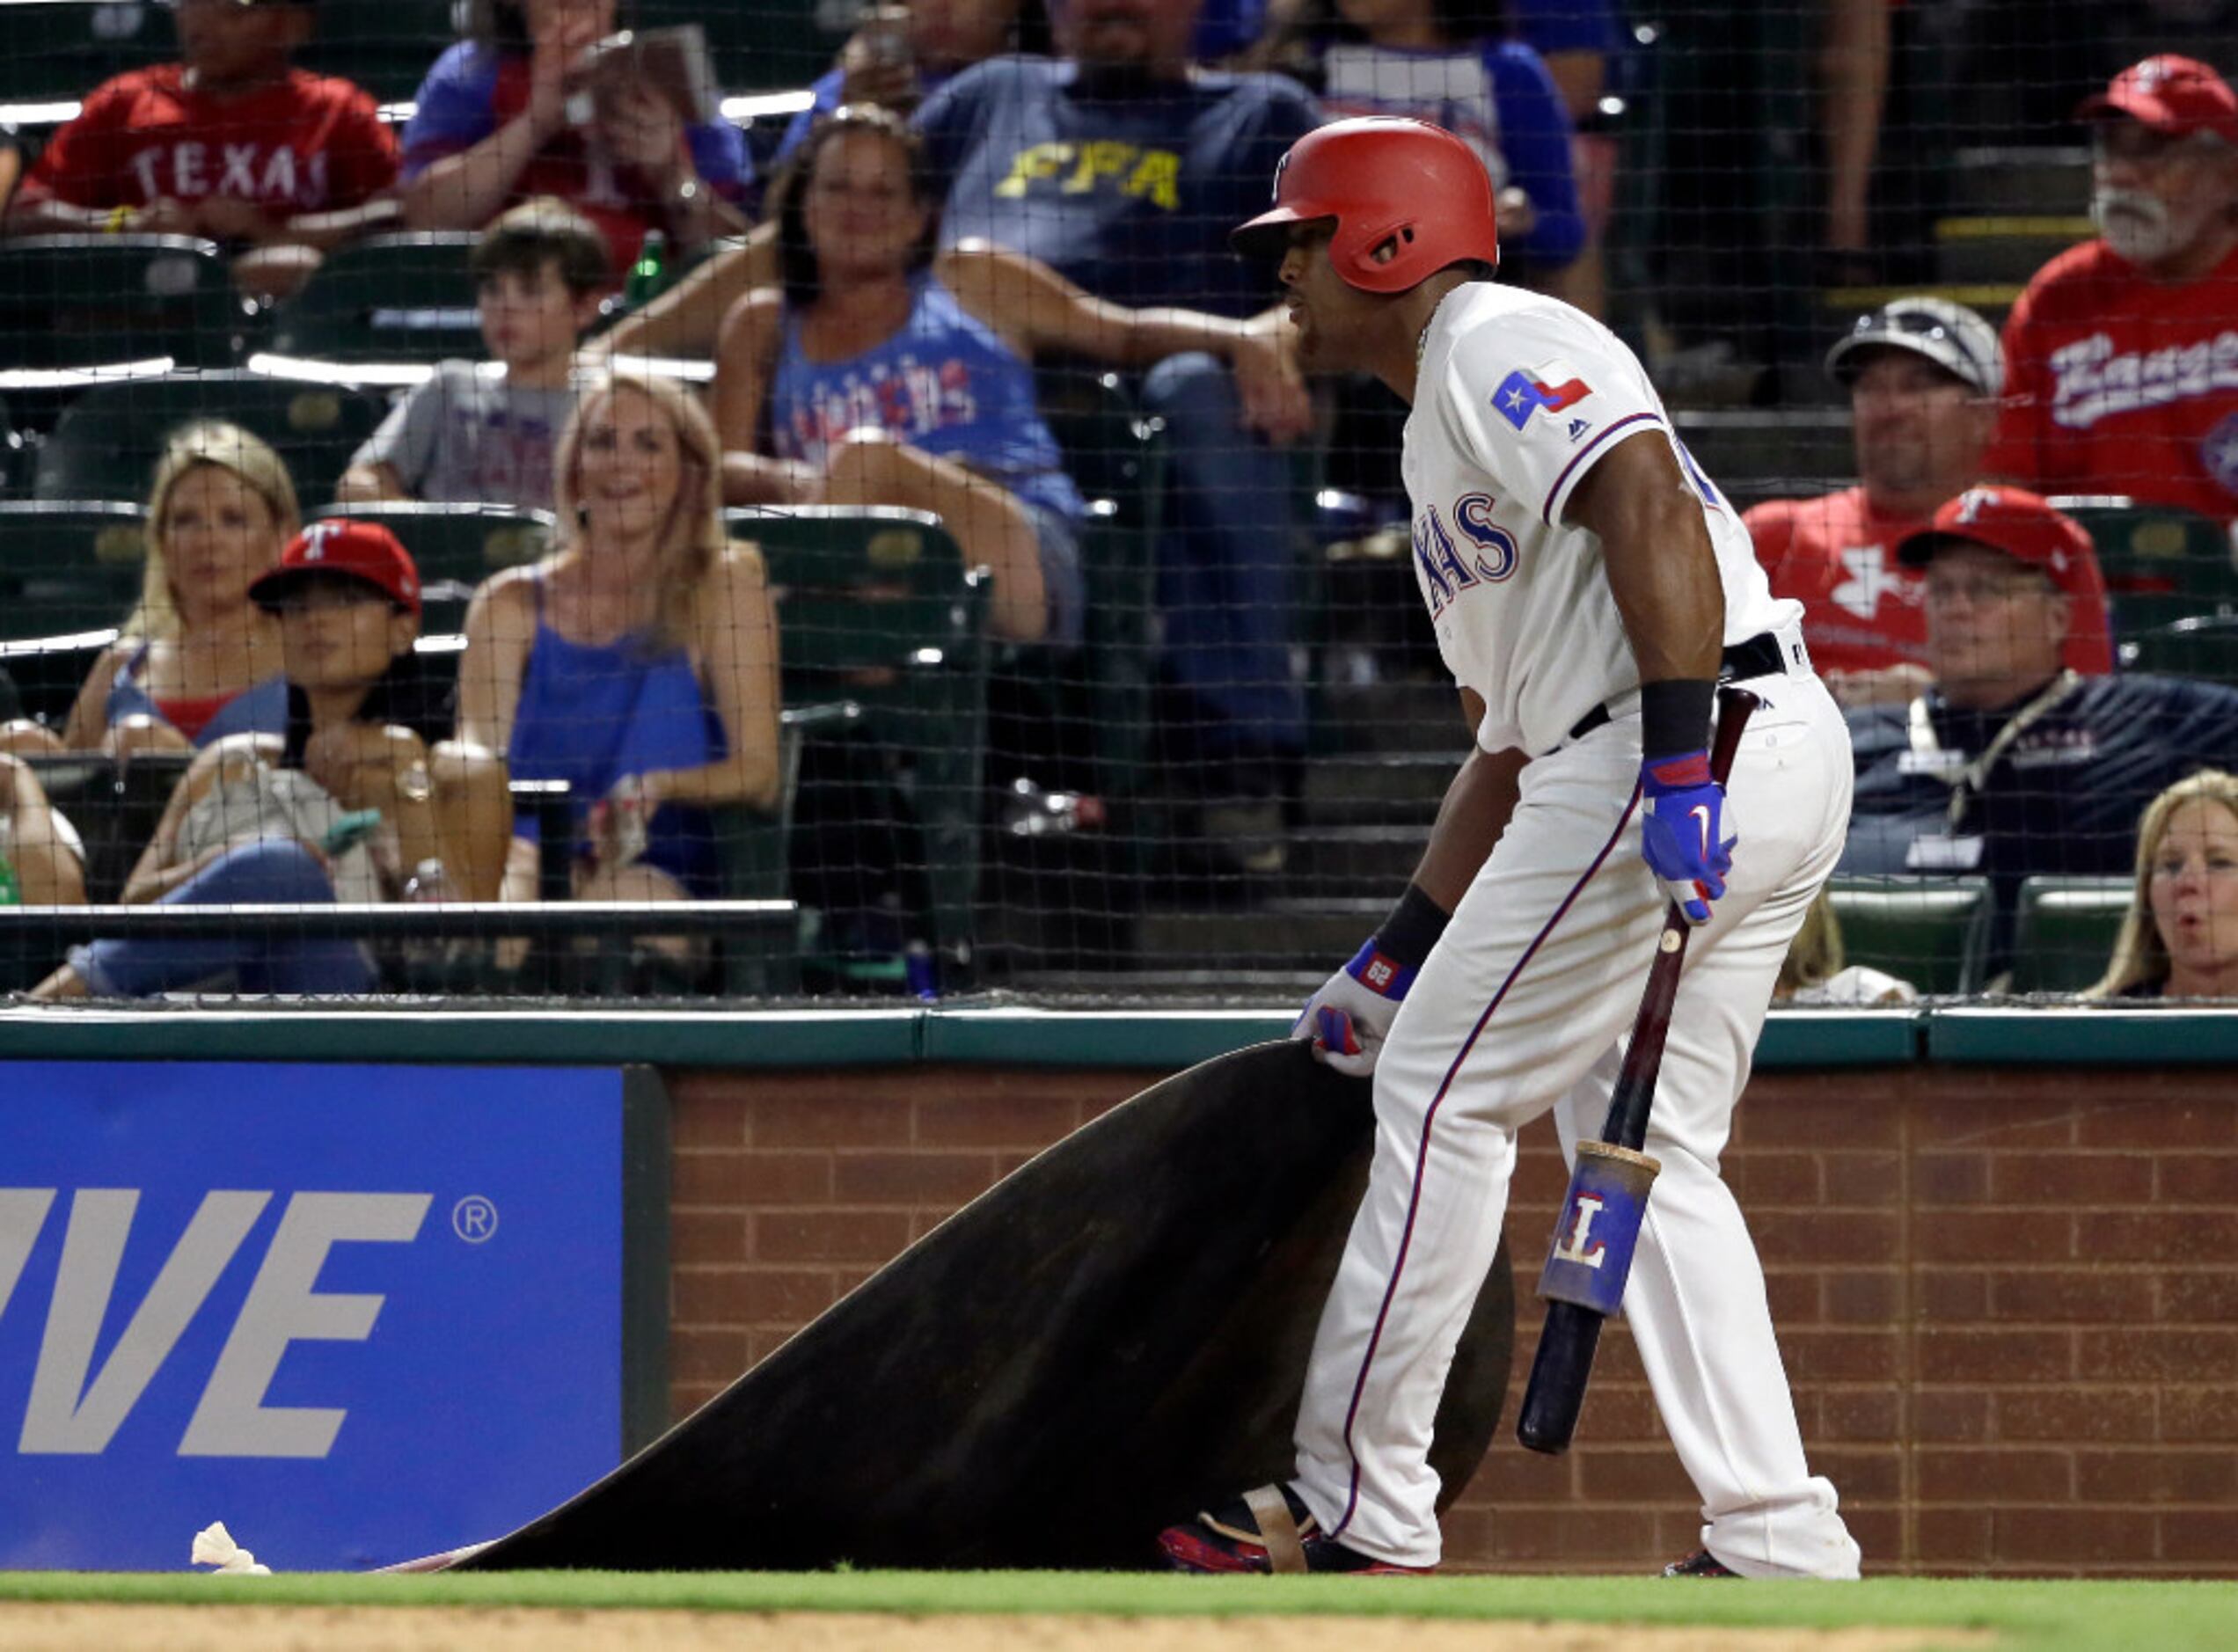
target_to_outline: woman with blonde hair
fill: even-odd
[[[2132,895],[2106,975],[2082,996],[2096,999],[2155,998],[2238,998],[2238,777],[2219,770],[2202,770],[2168,787],[2148,805],[2140,819]]]
[[[235,424],[200,420],[172,433],[158,462],[150,497],[143,594],[139,603],[89,674],[59,737],[31,723],[11,724],[0,743],[25,755],[63,750],[180,751],[203,748],[230,734],[282,734],[287,720],[279,627],[249,596],[250,585],[279,561],[282,549],[301,525],[296,490],[280,456],[265,442]]]
[[[717,868],[706,808],[718,804],[774,805],[779,789],[779,678],[775,614],[758,552],[725,539],[720,514],[720,451],[713,425],[693,394],[670,379],[619,369],[587,384],[554,451],[554,479],[560,528],[556,551],[535,566],[502,572],[481,586],[469,611],[458,689],[461,740],[507,756],[513,778],[567,781],[578,814],[575,892],[580,898],[660,901],[715,894]],[[517,817],[505,882],[508,899],[535,893],[536,822]]]

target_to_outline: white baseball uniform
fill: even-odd
[[[1479,745],[1530,753],[1514,815],[1397,1013],[1374,1071],[1377,1137],[1371,1180],[1319,1330],[1297,1433],[1298,1489],[1325,1531],[1368,1556],[1417,1567],[1441,1558],[1427,1444],[1456,1342],[1500,1237],[1518,1129],[1554,1108],[1565,1153],[1598,1131],[1660,926],[1665,897],[1640,855],[1638,675],[1594,534],[1562,521],[1573,491],[1592,464],[1627,439],[1669,441],[1700,495],[1724,589],[1726,647],[1772,637],[1781,669],[1747,681],[1761,699],[1728,782],[1730,829],[1739,837],[1727,892],[1691,939],[1645,1146],[1660,1161],[1624,1307],[1672,1442],[1703,1497],[1704,1545],[1744,1575],[1854,1577],[1859,1560],[1829,1482],[1809,1473],[1752,1239],[1717,1166],[1779,967],[1808,904],[1835,862],[1847,822],[1853,764],[1845,723],[1803,652],[1797,604],[1773,599],[1738,518],[1687,457],[1639,362],[1611,333],[1567,303],[1480,281],[1445,297],[1427,331],[1404,450],[1417,574],[1448,667],[1486,705]],[[1540,1236],[1518,1235],[1516,1263],[1535,1271]],[[1610,719],[1573,736],[1598,705]]]

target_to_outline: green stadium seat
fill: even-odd
[[[547,513],[509,507],[409,502],[339,504],[318,514],[328,516],[377,521],[387,526],[411,552],[420,572],[428,613],[424,630],[431,634],[458,628],[475,588],[495,571],[539,559],[550,547],[553,518]]]
[[[37,454],[33,491],[38,498],[145,500],[165,441],[177,428],[199,418],[222,418],[238,424],[270,442],[287,464],[305,515],[315,514],[329,498],[355,450],[369,438],[387,411],[379,395],[355,388],[228,368],[105,384],[78,391]]]
[[[229,265],[216,244],[186,236],[56,235],[22,238],[0,244],[0,362],[11,371],[85,369],[168,358],[175,367],[230,366],[239,356],[253,324],[253,313],[233,289]]]
[[[450,358],[479,359],[485,355],[469,261],[476,237],[470,232],[406,232],[370,238],[334,250],[298,294],[280,306],[274,315],[271,350],[281,355],[340,362],[433,362]]]
[[[1924,995],[1963,994],[1978,991],[1994,906],[1988,880],[1978,878],[1853,877],[1836,878],[1828,885],[1828,896],[1839,925],[1846,962],[1873,967],[1910,982]]]
[[[2238,614],[2226,612],[2176,618],[2126,633],[2121,640],[2121,662],[2125,669],[2181,676],[2238,686]]]
[[[78,102],[105,80],[126,70],[178,59],[175,33],[165,8],[143,0],[50,0],[47,3],[6,6],[6,50],[0,53],[0,103]]]
[[[924,837],[935,942],[952,971],[972,952],[984,761],[987,665],[984,590],[979,576],[966,573],[961,549],[935,517],[903,509],[798,508],[728,510],[725,520],[733,537],[760,545],[777,597],[785,700],[794,706],[852,701],[860,707],[864,730],[898,754],[913,776],[911,792]]]
[[[2014,992],[2076,992],[2092,985],[2104,975],[2134,889],[2132,878],[2034,877],[2024,880],[2018,895],[2014,961],[2009,986]]]
[[[142,506],[119,501],[0,501],[0,640],[18,641],[115,628],[123,622],[139,596],[145,556],[145,512]],[[25,682],[12,660],[10,669]]]

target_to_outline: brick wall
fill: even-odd
[[[2219,1073],[1915,1068],[1767,1076],[1754,1083],[1739,1114],[1726,1171],[1755,1228],[1813,1465],[1835,1480],[1870,1568],[1883,1571],[2238,1575],[2238,1100]],[[884,1071],[670,1074],[676,1115],[673,1374],[678,1410],[697,1405],[983,1187],[1155,1075],[923,1067]],[[1630,1342],[1619,1327],[1605,1340],[1579,1447],[1560,1460],[1524,1453],[1505,1433],[1446,1525],[1451,1564],[1493,1569],[1647,1569],[1697,1546],[1695,1498],[1663,1437]],[[1519,1259],[1542,1246],[1565,1181],[1549,1129],[1527,1131],[1510,1227]],[[1514,1403],[1539,1316],[1523,1277]]]

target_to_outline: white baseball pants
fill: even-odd
[[[1438,1562],[1437,1477],[1425,1460],[1435,1414],[1459,1334],[1497,1248],[1519,1128],[1554,1108],[1565,1155],[1598,1132],[1660,927],[1664,897],[1640,855],[1635,806],[1641,727],[1635,712],[1526,765],[1515,814],[1398,1013],[1374,1071],[1377,1134],[1371,1179],[1318,1332],[1298,1428],[1298,1489],[1324,1528],[1361,1553],[1411,1567]],[[1702,1498],[1705,1546],[1743,1575],[1855,1577],[1860,1560],[1829,1482],[1809,1473],[1752,1239],[1718,1166],[1779,968],[1807,907],[1839,856],[1848,818],[1853,758],[1842,715],[1817,678],[1807,674],[1751,681],[1764,702],[1749,726],[1729,779],[1730,830],[1739,836],[1727,893],[1691,939],[1644,1148],[1660,1161],[1624,1305],[1665,1425]],[[1516,1235],[1518,1281],[1533,1281],[1546,1235]]]

